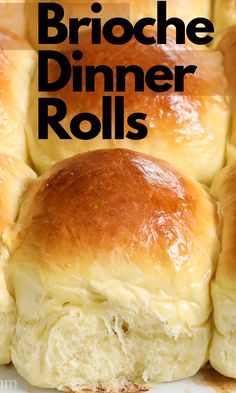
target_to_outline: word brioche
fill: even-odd
[[[79,19],[73,18],[69,19],[69,28],[61,22],[64,16],[64,10],[62,6],[56,3],[39,3],[39,44],[60,44],[68,38],[68,30],[69,32],[69,44],[79,44],[80,40],[80,30],[82,26],[91,27],[91,40],[92,44],[101,44],[102,35],[107,42],[116,45],[122,45],[128,42],[134,36],[137,41],[145,45],[160,44],[166,44],[167,40],[167,29],[170,25],[174,25],[176,29],[176,44],[185,44],[186,35],[190,41],[195,44],[204,45],[208,44],[214,39],[207,34],[199,38],[198,33],[214,33],[214,27],[211,21],[205,18],[194,18],[185,28],[185,24],[180,18],[171,18],[167,19],[166,1],[157,1],[157,7],[158,21],[153,18],[143,18],[136,22],[134,27],[130,21],[124,18],[113,18],[107,21],[101,27],[101,19],[97,18],[90,18],[86,17]],[[148,26],[154,26],[156,23],[157,29],[156,37],[145,35],[145,28]],[[101,3],[92,3],[91,10],[95,13],[99,13],[102,9]],[[123,29],[122,35],[118,36],[113,31],[116,26],[121,26]],[[50,36],[48,33],[50,26],[57,30],[57,35]],[[53,18],[49,18],[49,11],[54,11],[55,14]],[[198,26],[199,24],[204,25],[204,27]]]
[[[185,44],[186,35],[191,42],[198,45],[207,45],[214,39],[208,33],[214,33],[213,24],[208,19],[198,17],[189,22],[186,28],[184,22],[178,18],[167,18],[166,1],[157,1],[157,7],[158,20],[156,38],[151,34],[147,34],[145,29],[156,24],[156,18],[143,18],[136,22],[134,26],[126,18],[110,18],[101,28],[101,19],[84,17],[80,19],[73,18],[69,19],[68,26],[62,22],[64,15],[64,11],[62,5],[55,3],[45,3],[39,4],[39,44],[62,44],[68,38],[69,45],[80,45],[80,27],[91,27],[91,45],[101,45],[103,40],[112,45],[118,46],[128,44],[133,38],[143,45],[158,45],[167,43],[167,27],[174,24],[176,31],[176,44]],[[79,66],[70,64],[72,60],[80,61],[83,56],[82,51],[74,50],[70,60],[58,50],[39,50],[39,92],[57,91],[63,88],[72,80],[70,87],[74,93],[85,89],[86,92],[96,92],[95,78],[97,74],[104,74],[104,92],[123,92],[126,88],[126,79],[128,74],[133,74],[135,79],[135,92],[144,92],[144,84],[154,92],[163,93],[168,91],[183,92],[185,88],[185,78],[190,74],[194,74],[197,68],[194,64],[184,66],[176,64],[173,70],[167,66],[154,64],[147,72],[145,76],[141,67],[133,64],[126,66],[117,63],[116,73],[106,64],[96,66],[87,65],[84,70]],[[66,117],[67,111],[66,105],[62,99],[39,98],[39,118],[44,120],[39,123],[39,139],[48,139],[48,130],[45,133],[46,125],[50,126],[59,138],[64,139],[76,138],[86,140],[95,138],[101,132],[101,122],[95,114],[88,112],[77,113],[71,121],[69,133],[62,126],[60,122]],[[119,124],[126,120],[128,127],[128,132],[114,135],[116,140],[126,138],[139,141],[147,136],[148,128],[145,121],[148,114],[143,112],[141,107],[138,112],[129,114],[125,120],[123,116],[125,101],[115,96],[115,115]],[[48,60],[57,62],[60,66],[60,77],[54,82],[48,82]],[[102,7],[100,3],[92,3],[91,8],[94,13],[100,13]],[[90,131],[84,131],[81,125],[87,121],[91,126]],[[53,116],[49,113],[49,107],[55,108],[57,112]],[[112,139],[111,135],[102,133],[103,139]],[[48,32],[52,27],[57,33],[52,36]],[[107,106],[106,97],[103,98],[103,108]],[[49,11],[53,11],[55,16],[49,17]],[[119,26],[119,34],[113,32]],[[82,84],[82,77],[85,73],[85,82]],[[197,34],[205,32],[202,37]]]

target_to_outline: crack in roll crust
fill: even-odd
[[[211,302],[209,294],[209,282],[213,272],[218,246],[216,230],[217,218],[215,207],[208,195],[198,184],[186,178],[166,162],[124,149],[107,149],[78,155],[57,164],[37,180],[24,201],[17,223],[8,242],[11,256],[8,270],[12,293],[16,299],[18,314],[12,352],[12,360],[19,373],[32,384],[39,386],[79,392],[83,389],[114,391],[131,388],[136,385],[146,388],[149,384],[183,378],[195,374],[206,360],[209,340]]]

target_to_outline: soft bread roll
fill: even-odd
[[[183,65],[196,64],[198,68],[195,74],[187,76],[185,82],[185,94],[169,92],[165,93],[156,93],[145,87],[144,93],[134,91],[134,76],[130,73],[126,78],[126,93],[104,93],[104,79],[102,75],[96,75],[96,89],[95,93],[80,92],[74,93],[71,81],[62,89],[56,92],[40,93],[44,97],[58,97],[67,104],[67,115],[60,123],[68,133],[72,136],[72,140],[63,140],[49,127],[48,139],[43,140],[38,138],[38,107],[34,104],[38,97],[38,77],[35,75],[31,93],[30,118],[30,125],[28,132],[31,158],[39,172],[43,172],[54,163],[77,153],[103,148],[112,148],[116,147],[129,148],[156,156],[173,163],[188,174],[205,183],[210,183],[214,175],[222,166],[224,162],[225,140],[228,126],[229,108],[224,96],[226,83],[224,77],[221,54],[204,48],[200,51],[194,51],[190,44],[176,46],[174,34],[169,33],[167,45],[155,45],[147,46],[140,44],[134,39],[117,50],[116,46],[104,42],[100,45],[90,45],[90,32],[83,33],[79,47],[84,55],[80,62],[71,59],[72,51],[78,47],[65,46],[62,51],[73,64],[82,66],[107,64],[115,71],[117,64],[127,66],[134,63],[142,67],[145,72],[157,64],[164,64],[174,70],[175,65]],[[103,140],[101,131],[96,138],[86,141],[78,139],[70,133],[70,124],[72,117],[81,112],[90,112],[102,120],[102,95],[108,95],[113,97],[120,94],[125,96],[125,136],[129,128],[126,120],[128,116],[134,112],[142,112],[148,115],[144,122],[150,131],[143,140],[134,141],[126,138],[122,140],[115,139],[114,121],[114,107],[112,122],[112,140]],[[52,59],[49,63],[49,81],[55,81],[60,73],[60,66]],[[91,129],[88,122],[82,125],[83,132]],[[55,114],[55,108],[50,106],[51,114]],[[150,35],[156,34],[150,29]],[[83,79],[83,90],[86,84]]]
[[[7,234],[7,230],[13,223],[17,215],[20,198],[31,181],[35,176],[32,170],[24,164],[17,160],[4,155],[0,154],[0,364],[10,363],[10,344],[12,337],[12,333],[15,321],[15,306],[12,298],[9,294],[6,283],[4,270],[8,259],[8,251],[5,245]]]
[[[222,245],[217,268],[216,275],[211,287],[214,309],[214,316],[215,328],[213,338],[210,349],[210,361],[213,367],[225,376],[236,378],[236,370],[235,366],[236,362],[236,298],[235,275],[235,262],[236,256],[235,239],[236,217],[236,165],[225,167],[218,175],[212,184],[212,193],[215,198],[219,200],[222,217],[223,230],[222,235]]]
[[[6,28],[20,36],[24,37],[25,35],[25,14],[24,10],[25,4],[24,0],[18,1],[20,0],[0,0],[0,27],[2,28]]]
[[[196,183],[187,179],[166,162],[124,149],[109,149],[90,152],[75,156],[55,165],[36,182],[27,196],[9,243],[12,257],[9,266],[9,276],[18,311],[16,329],[12,351],[12,359],[19,373],[29,382],[34,385],[78,392],[84,389],[114,391],[123,389],[127,391],[138,390],[153,383],[184,378],[195,374],[206,361],[209,339],[211,303],[209,292],[209,284],[218,250],[218,242],[216,233],[217,219],[215,208],[207,193]]]
[[[217,32],[222,31],[231,26],[235,24],[236,24],[236,4],[235,0],[214,0],[214,18],[213,18],[215,29]]]
[[[34,52],[26,42],[6,30],[1,29],[0,32],[0,152],[13,156],[21,160],[26,160],[27,156],[27,152],[25,131],[28,106],[29,86],[34,59]]]
[[[228,92],[231,103],[231,118],[230,131],[227,146],[227,162],[230,164],[236,162],[236,76],[235,72],[236,58],[236,25],[230,28],[225,32],[219,35],[216,42],[218,49],[222,52],[224,57],[224,61],[225,73],[227,78],[229,91]]]
[[[64,9],[64,23],[67,23],[69,17],[81,18],[86,17],[100,17],[104,22],[111,18],[117,17],[119,16],[130,20],[134,24],[142,18],[147,17],[158,18],[157,9],[157,4],[156,0],[126,0],[122,1],[118,0],[103,1],[99,1],[103,8],[99,14],[96,14],[91,11],[91,4],[94,2],[90,0],[73,1],[69,0],[59,1],[52,1],[62,5]],[[167,0],[167,17],[177,17],[182,19],[186,23],[197,17],[201,17],[210,18],[211,14],[211,0],[193,0],[186,5],[186,0]],[[38,47],[38,28],[37,24],[38,16],[38,2],[26,0],[26,5],[27,27],[28,37],[31,43],[36,47]],[[46,0],[41,1],[46,3]]]

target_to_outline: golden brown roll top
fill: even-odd
[[[14,222],[18,213],[19,205],[22,195],[26,190],[32,180],[35,176],[32,170],[24,164],[17,160],[5,155],[0,154],[0,364],[8,363],[10,360],[10,345],[15,318],[15,307],[12,299],[8,292],[6,284],[4,271],[8,258],[8,252],[5,243],[8,229]]]
[[[0,116],[0,152],[8,154],[21,160],[25,161],[27,157],[26,139],[25,130],[27,118],[28,105],[29,87],[34,60],[34,53],[30,46],[24,41],[6,30],[0,29],[0,105],[1,109]]]
[[[219,32],[219,31],[223,31],[229,27],[236,24],[236,5],[235,0],[214,0],[214,10],[213,19],[216,31]]]
[[[16,297],[18,316],[12,352],[12,359],[17,369],[29,382],[40,386],[77,391],[101,388],[108,390],[130,389],[136,385],[140,388],[150,383],[177,379],[192,375],[206,362],[209,335],[211,303],[209,292],[209,281],[213,272],[218,248],[217,233],[217,217],[214,205],[205,191],[196,183],[186,178],[166,162],[126,149],[109,149],[90,152],[75,156],[57,164],[38,179],[25,199],[19,218],[10,239],[11,260],[9,270],[12,291]],[[103,366],[110,363],[109,369]]]
[[[140,265],[141,270],[155,269],[158,259],[160,263],[158,270],[180,270],[188,275],[190,266],[186,262],[194,248],[193,237],[205,241],[202,232],[207,215],[214,219],[214,210],[202,189],[182,176],[167,163],[127,150],[113,149],[92,152],[73,157],[56,165],[38,180],[27,199],[21,213],[19,228],[24,225],[25,229],[19,235],[20,247],[31,249],[43,258],[40,263],[44,267],[53,263],[65,268],[63,261],[68,259],[66,250],[70,249],[71,268],[85,256],[81,267],[88,268],[85,263],[92,264],[101,250],[108,253],[115,249],[123,248],[131,261]],[[86,252],[90,248],[90,258],[86,258]],[[47,215],[42,213],[47,208]],[[43,249],[46,254],[40,254]],[[55,254],[61,257],[55,259]],[[198,264],[197,260],[191,262]]]
[[[236,217],[236,165],[225,167],[218,175],[212,184],[212,193],[215,198],[219,200],[220,207],[222,218],[222,238],[221,249],[215,278],[212,284],[212,294],[214,309],[214,315],[215,329],[213,339],[210,350],[210,360],[213,367],[226,376],[236,378],[235,366],[236,358],[236,312],[235,314],[236,296],[235,282],[236,278],[236,252],[235,239]]]
[[[91,93],[85,92],[85,80],[82,81],[83,92],[73,92],[71,80],[63,89],[56,92],[40,93],[44,97],[55,97],[64,101],[67,106],[67,116],[59,122],[72,139],[65,140],[60,139],[49,125],[48,139],[38,140],[38,119],[37,106],[32,104],[37,100],[37,75],[34,80],[32,90],[30,110],[30,126],[28,130],[31,157],[35,165],[40,172],[44,171],[54,163],[75,154],[100,148],[112,148],[117,147],[128,148],[165,159],[180,168],[188,174],[205,183],[209,183],[219,168],[223,165],[224,159],[225,141],[228,125],[229,109],[224,97],[226,84],[223,71],[221,55],[215,52],[211,52],[205,48],[201,51],[194,51],[190,44],[176,46],[173,34],[169,33],[167,45],[152,45],[146,46],[139,43],[134,39],[120,47],[104,42],[100,45],[90,45],[90,32],[83,32],[79,49],[84,53],[81,61],[72,60],[72,50],[77,48],[65,46],[62,51],[71,64],[84,67],[90,65],[94,66],[104,64],[110,67],[115,74],[117,65],[129,66],[134,63],[142,68],[145,73],[152,67],[158,64],[166,65],[174,72],[174,66],[179,65],[186,66],[193,63],[199,67],[194,75],[190,74],[185,78],[185,93],[174,93],[174,89],[165,93],[155,93],[144,84],[144,92],[135,92],[134,75],[128,74],[126,78],[126,92],[122,93],[112,92],[104,92],[104,80],[102,74],[95,76],[95,92]],[[102,133],[108,130],[102,128],[98,136],[89,140],[79,140],[70,132],[70,123],[73,117],[79,113],[90,112],[102,120],[103,117],[109,118],[107,106],[102,117],[102,100],[103,95],[113,96],[112,127],[112,139],[103,139]],[[143,140],[115,139],[115,124],[114,97],[118,95],[123,95],[125,100],[124,119],[125,137],[129,128],[126,120],[129,115],[135,112],[141,112],[148,115],[144,122],[148,129],[148,134]],[[60,68],[56,60],[50,60],[49,65],[49,81],[55,81],[60,73]],[[90,130],[90,124],[85,122],[81,126],[82,132]],[[148,30],[150,35],[155,35],[154,30]],[[55,113],[55,108],[50,108],[50,114]]]

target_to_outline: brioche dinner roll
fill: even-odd
[[[10,239],[11,258],[9,265],[9,276],[18,311],[15,335],[12,350],[12,360],[19,373],[32,385],[76,392],[88,389],[92,391],[102,390],[111,392],[141,390],[157,382],[170,381],[191,376],[206,362],[209,339],[211,303],[209,291],[209,285],[218,252],[216,209],[207,193],[195,182],[187,179],[167,162],[125,149],[109,149],[84,153],[58,163],[36,181],[25,199],[19,218]]]
[[[222,31],[223,31],[230,26],[236,24],[236,5],[235,0],[214,0],[214,15],[213,20],[215,28],[217,32]]]
[[[7,230],[13,223],[17,215],[20,198],[35,175],[32,170],[23,163],[13,158],[0,154],[0,364],[5,364],[10,362],[10,344],[12,337],[13,328],[15,323],[15,306],[13,300],[8,291],[5,278],[5,269],[8,259],[8,251],[5,244],[7,234]]]
[[[30,46],[22,39],[4,29],[0,29],[0,153],[4,153],[12,156],[24,161],[27,157],[26,139],[25,132],[28,105],[29,87],[32,69],[34,62],[34,53]]]
[[[52,105],[39,117],[42,124],[38,125],[38,106],[34,104],[38,98],[38,76],[35,75],[31,91],[30,122],[28,137],[31,157],[38,171],[42,173],[56,162],[75,154],[101,148],[113,148],[118,147],[127,148],[156,156],[172,163],[188,174],[205,183],[210,183],[217,170],[221,168],[224,162],[225,140],[228,126],[229,108],[224,96],[226,83],[224,77],[221,54],[204,48],[200,51],[195,51],[190,44],[176,46],[174,33],[168,33],[168,45],[142,45],[134,39],[119,47],[103,41],[101,45],[91,45],[90,31],[85,31],[81,36],[79,48],[83,53],[83,58],[79,61],[72,58],[73,50],[79,47],[71,45],[64,47],[61,53],[66,61],[75,67],[79,67],[64,88],[55,91],[39,93],[41,98],[58,98],[66,104],[67,112],[63,119],[64,108],[57,108]],[[120,93],[116,91],[117,65],[130,66],[135,62],[136,66],[143,69],[144,77],[148,70],[158,64],[166,66],[172,74],[172,89],[163,94],[151,90],[144,81],[144,92],[135,92],[135,86],[141,86],[137,81],[137,73],[129,72],[123,77],[121,85],[125,84],[125,90]],[[126,124],[129,114],[140,112],[148,115],[142,122],[148,129],[148,135],[143,140],[131,140],[126,136],[131,127]],[[72,120],[76,115],[85,112],[94,114],[101,123],[101,130],[97,136],[89,140],[82,140],[78,134],[82,132],[84,138],[91,129],[91,123],[87,121],[80,122],[74,118],[75,133],[73,135],[70,129]],[[193,64],[199,66],[194,74],[184,75],[184,93],[174,93],[174,85],[176,81],[175,65],[187,66]],[[115,96],[124,96],[124,135],[116,138],[122,127],[117,127],[117,114],[121,115],[123,108],[115,109]],[[104,76],[101,72],[85,81],[86,66],[97,66],[103,64],[110,68],[109,75]],[[56,82],[61,72],[61,67],[57,60],[49,60],[49,82]],[[55,123],[63,127],[69,139],[60,139],[54,128],[48,125],[47,115],[54,116],[59,114]],[[105,82],[110,81],[110,72],[114,74],[113,92],[104,92]],[[112,105],[103,104],[103,95],[112,97]],[[86,91],[87,86],[92,84],[93,79],[95,92]],[[76,91],[80,85],[81,69],[83,77],[81,83],[82,91]],[[112,139],[104,135],[110,127]],[[149,30],[149,35],[155,35],[154,30]],[[41,134],[45,139],[39,139],[39,129]],[[160,81],[161,85],[167,81]]]
[[[213,367],[222,374],[229,377],[236,378],[236,370],[235,366],[236,362],[236,299],[235,274],[235,261],[236,257],[235,238],[236,212],[236,165],[225,167],[218,175],[212,185],[212,195],[219,200],[221,209],[223,230],[222,235],[222,246],[215,278],[212,284],[212,295],[214,307],[214,317],[215,327],[213,339],[210,350],[210,361]]]

